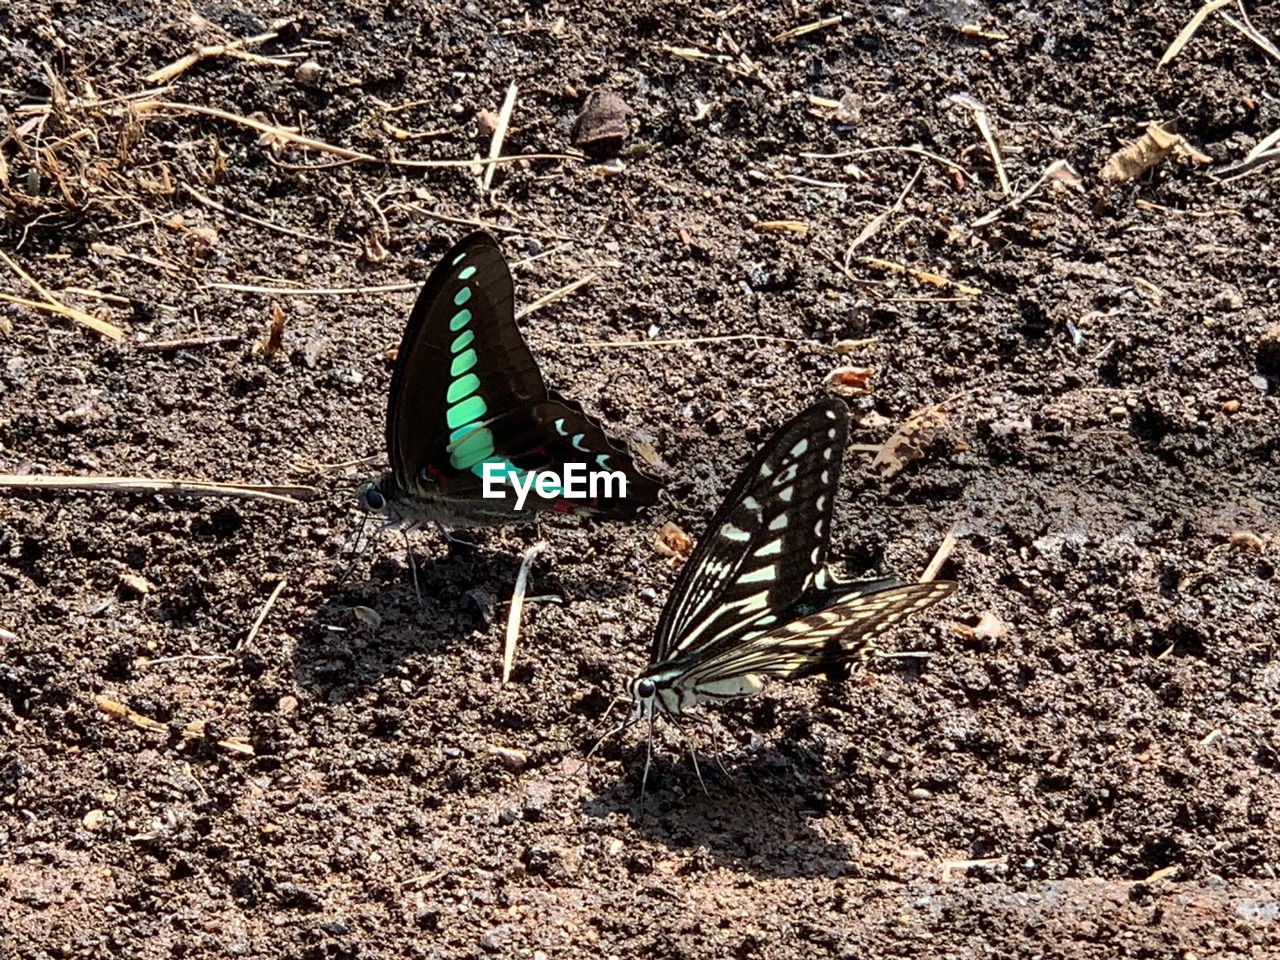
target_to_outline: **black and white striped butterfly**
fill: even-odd
[[[755,695],[767,677],[794,679],[822,673],[835,680],[872,655],[876,638],[908,616],[948,596],[956,587],[952,581],[900,584],[892,579],[854,581],[842,578],[826,565],[834,503],[848,430],[847,407],[834,399],[813,405],[780,428],[742,472],[676,581],[657,625],[648,666],[628,685],[634,712],[626,726],[663,715],[675,719],[697,704]]]

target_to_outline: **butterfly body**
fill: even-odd
[[[527,522],[542,513],[574,514],[603,519],[629,519],[656,500],[659,484],[637,468],[625,448],[612,440],[578,404],[550,392],[514,318],[514,285],[506,262],[492,237],[478,231],[463,239],[444,256],[422,288],[403,334],[392,378],[385,430],[390,472],[360,489],[365,508],[391,522],[410,527],[433,523],[461,527]],[[563,479],[572,467],[614,476],[618,482],[589,487],[589,496],[577,497]]]
[[[890,578],[861,581],[844,579],[826,564],[840,463],[848,435],[847,408],[834,400],[814,405],[778,430],[741,474],[677,580],[656,628],[649,666],[630,683],[634,721],[664,715],[678,717],[699,703],[729,700],[759,694],[766,678],[796,679],[817,674],[837,678],[874,654],[874,639],[907,616],[951,594],[956,584],[944,581],[901,584]]]

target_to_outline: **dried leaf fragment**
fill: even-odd
[[[682,560],[687,559],[694,546],[694,540],[675,523],[668,521],[659,530],[655,536],[653,543],[654,550],[662,556]]]
[[[271,307],[271,317],[270,324],[266,338],[257,345],[259,351],[266,357],[273,357],[283,346],[283,333],[286,322],[286,316],[279,304],[273,303]]]
[[[603,159],[616,156],[623,146],[629,134],[629,119],[634,111],[615,93],[606,89],[597,89],[590,93],[574,120],[570,135],[571,143],[585,152],[594,159]]]
[[[874,367],[842,366],[834,369],[826,376],[825,384],[828,390],[838,396],[845,397],[866,396],[872,392],[871,381],[875,372]]]
[[[925,450],[932,441],[947,425],[949,420],[940,403],[922,407],[913,412],[884,444],[872,463],[872,467],[880,472],[883,477],[888,478],[895,476],[909,463],[922,458]]]
[[[1168,131],[1158,124],[1152,122],[1141,137],[1113,153],[1101,170],[1099,176],[1104,183],[1115,185],[1133,181],[1174,153],[1201,163],[1211,163],[1213,159],[1194,149],[1182,136]]]

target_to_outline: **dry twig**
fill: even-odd
[[[529,574],[534,559],[547,548],[547,542],[540,541],[529,548],[524,554],[514,587],[507,624],[503,659],[502,684],[505,685],[509,680],[519,633],[521,616]]]
[[[1232,2],[1234,0],[1211,0],[1202,6],[1178,34],[1158,63],[1158,67],[1163,67],[1178,55],[1194,35],[1206,19],[1214,12]]]
[[[517,96],[517,85],[513,82],[509,87],[498,117],[491,142],[489,154],[490,163],[485,169],[482,180],[481,187],[483,193],[487,193],[490,187],[495,169],[494,160],[501,155],[501,151],[508,129]]]
[[[287,578],[282,578],[277,584],[262,607],[249,632],[234,648],[237,652],[250,645],[256,637],[270,610],[283,590],[287,583]]]
[[[598,279],[598,275],[593,272],[583,277],[545,295],[522,309],[516,313],[516,319],[520,320],[545,306],[568,296],[582,287]]]
[[[0,490],[52,490],[77,492],[126,493],[143,493],[200,497],[222,497],[240,499],[258,499],[293,504],[312,497],[318,492],[310,486],[284,485],[235,484],[183,479],[161,479],[109,476],[0,475]]]

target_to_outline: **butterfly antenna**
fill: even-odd
[[[607,732],[597,739],[584,758],[584,766],[592,758],[601,745],[613,737],[619,735],[638,722],[638,718],[633,717]],[[608,718],[614,707],[624,698],[616,698],[606,712],[604,719]]]

